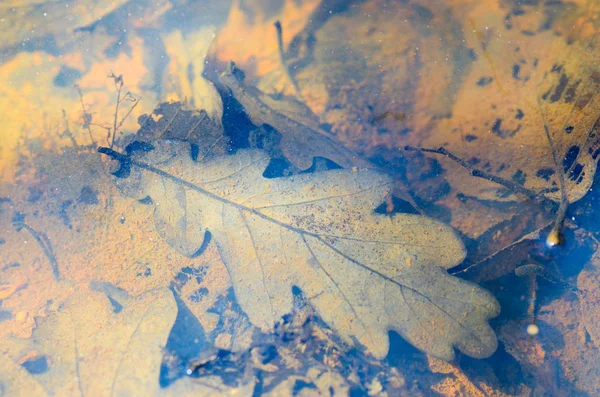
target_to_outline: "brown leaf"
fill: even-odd
[[[249,150],[203,162],[194,162],[190,156],[190,144],[174,141],[155,141],[138,151],[128,150],[128,157],[107,149],[100,151],[121,160],[122,169],[116,174],[122,176],[114,181],[121,190],[138,199],[149,195],[155,205],[155,220],[157,231],[174,248],[185,255],[195,255],[203,244],[205,232],[210,232],[231,276],[237,300],[253,324],[268,332],[281,317],[292,309],[292,285],[300,288],[323,319],[347,341],[357,340],[377,357],[384,357],[388,350],[387,331],[392,328],[417,347],[433,355],[449,360],[454,356],[453,346],[474,357],[488,357],[496,348],[496,338],[486,319],[498,315],[499,307],[492,295],[475,285],[451,276],[445,270],[461,262],[465,254],[464,246],[452,228],[426,217],[410,214],[398,214],[392,217],[374,213],[373,209],[384,200],[393,183],[387,176],[374,171],[339,170],[267,180],[261,176],[270,158],[262,152]],[[135,187],[127,186],[130,179]]]
[[[307,377],[294,376],[290,376],[266,394],[266,396],[281,396],[286,395],[309,396],[323,396],[340,397],[349,395],[350,389],[348,381],[339,374],[335,372],[318,369],[309,370]],[[301,389],[298,394],[296,392],[297,384],[305,384],[313,386]]]
[[[306,103],[322,121],[331,124],[337,141],[366,157],[377,156],[394,166],[407,154],[397,150],[407,145],[435,148],[444,147],[474,166],[519,184],[554,201],[562,200],[562,189],[570,203],[580,199],[589,190],[596,168],[599,143],[596,120],[600,111],[600,98],[597,94],[598,10],[582,5],[567,6],[558,2],[517,6],[509,2],[479,2],[464,0],[443,4],[435,0],[390,3],[382,0],[359,1],[313,23],[308,23],[292,38],[293,32],[284,33],[289,68]],[[517,213],[519,206],[503,207],[501,203],[521,200],[503,186],[484,180],[474,181],[470,173],[446,158],[437,158],[437,173],[426,180],[415,156],[406,156],[408,160],[407,185],[423,201],[432,201],[446,211],[451,224],[469,237],[478,238]],[[269,74],[258,71],[251,75],[265,94],[281,91]],[[253,48],[247,47],[226,53],[244,69],[254,70],[248,54]],[[517,238],[545,225],[552,219],[552,214],[546,219],[524,220],[525,229]],[[506,246],[515,240],[508,236],[497,245]],[[387,13],[403,16],[400,24]],[[252,31],[260,26],[240,27]],[[264,20],[255,20],[259,26]],[[334,0],[322,4],[335,4]]]
[[[0,383],[2,387],[2,391],[8,395],[19,396],[44,397],[49,395],[44,389],[28,372],[28,371],[16,363],[9,359],[2,359],[0,362]]]
[[[5,339],[0,346],[3,354],[0,381],[9,395],[139,395],[211,395],[215,393],[227,394],[227,390],[216,377],[195,380],[190,382],[186,379],[175,383],[170,389],[160,389],[159,374],[165,345],[177,314],[177,305],[171,291],[167,288],[159,288],[135,297],[129,297],[122,291],[112,295],[112,299],[119,299],[123,309],[115,310],[105,295],[99,292],[82,293],[72,296],[59,311],[51,313],[46,319],[37,319],[40,323],[31,340]],[[27,371],[17,364],[21,357],[29,358],[31,349],[35,349],[36,355],[44,360],[48,368],[43,371]]]
[[[600,260],[599,253],[597,252],[579,275],[577,285],[581,293],[579,297],[581,308],[581,320],[596,349],[600,349],[600,325],[597,320],[600,314],[599,310],[600,306]]]
[[[336,142],[333,135],[323,130],[319,125],[311,111],[305,106],[295,101],[287,100],[276,101],[253,87],[246,87],[243,83],[243,79],[236,70],[234,64],[231,62],[219,78],[220,83],[224,85],[244,108],[245,112],[255,125],[260,126],[267,124],[275,128],[281,135],[281,149],[286,158],[300,169],[306,169],[311,166],[313,157],[318,156],[324,157],[336,162],[343,167],[368,164],[355,153]]]
[[[144,115],[139,119],[140,129],[134,134],[126,138],[128,142],[137,141],[147,141],[155,139],[176,139],[185,140],[197,146],[199,158],[210,156],[226,154],[227,143],[221,123],[222,111],[222,104],[221,99],[216,92],[212,98],[216,109],[212,115],[205,110],[189,109],[185,103],[179,102],[161,102],[150,115]]]
[[[127,2],[127,0],[119,0],[109,3],[96,0],[87,0],[73,4],[62,1],[43,2],[39,0],[11,1],[1,2],[0,11],[4,16],[4,26],[0,35],[1,48],[9,54],[29,41],[35,42],[51,36],[54,45],[63,43],[72,38],[71,34],[73,29],[90,24],[99,20]],[[65,21],[74,21],[66,24]]]
[[[161,350],[165,343],[176,316],[177,307],[171,292],[165,288],[153,290],[125,302],[122,312],[114,313],[107,297],[100,293],[79,294],[71,297],[61,310],[44,319],[35,331],[27,349],[33,348],[45,355],[50,367],[48,371],[34,375],[34,379],[50,394],[91,395],[110,395],[124,392],[128,394],[141,392],[150,393],[158,387],[158,374],[162,358]],[[15,351],[13,359],[19,357],[21,353]]]

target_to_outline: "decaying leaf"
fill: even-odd
[[[260,126],[266,124],[270,125],[281,133],[281,149],[286,158],[299,168],[304,169],[309,168],[314,156],[324,157],[336,162],[343,167],[348,167],[367,164],[358,155],[336,142],[333,135],[323,130],[319,125],[318,121],[309,108],[296,101],[287,100],[277,101],[253,87],[243,85],[243,74],[231,62],[219,78],[220,83],[224,85],[244,108],[246,113],[255,125]]]
[[[338,142],[368,158],[377,157],[379,165],[397,168],[396,176],[407,184],[418,199],[435,205],[445,211],[447,221],[468,237],[477,238],[512,219],[524,219],[523,232],[517,238],[548,224],[551,216],[531,222],[514,207],[508,208],[499,202],[516,202],[521,196],[490,180],[473,183],[472,175],[447,158],[436,158],[431,172],[423,171],[418,158],[400,150],[407,145],[434,148],[443,147],[474,167],[529,189],[537,197],[563,203],[577,201],[589,190],[596,168],[598,149],[597,117],[600,107],[597,93],[598,9],[592,0],[575,3],[551,2],[525,4],[503,1],[481,2],[461,0],[446,4],[433,0],[392,3],[380,0],[345,2],[332,0],[320,2],[330,12],[312,15],[309,22],[286,15],[279,9],[272,7],[273,18],[282,20],[284,26],[304,24],[302,31],[295,29],[284,34],[284,49],[288,67],[306,103],[323,123],[328,123]],[[256,85],[266,94],[280,92],[284,72],[276,83],[270,75],[273,68],[284,69],[285,64],[273,65],[278,48],[274,44],[217,51],[215,57],[221,63],[233,58],[249,74],[248,85]],[[267,29],[264,19],[256,19],[250,27],[227,24],[220,33],[227,37],[235,31],[239,35]],[[511,244],[514,234],[496,239],[499,248]],[[555,217],[556,229],[561,227],[560,209]],[[262,54],[269,50],[271,54],[269,66]],[[401,24],[387,14],[402,15]],[[255,8],[235,11],[251,15]],[[408,165],[399,170],[404,158],[408,158]]]
[[[79,2],[71,5],[64,1],[53,1],[47,2],[38,0],[16,1],[1,2],[0,11],[4,16],[4,27],[1,34],[2,60],[15,53],[25,46],[28,50],[40,48],[44,49],[51,53],[56,51],[56,47],[64,45],[67,40],[73,40],[72,32],[79,26],[83,26],[98,21],[123,5],[128,0],[120,0],[110,3],[94,0]]]
[[[547,76],[541,96],[542,100],[547,104],[548,109],[543,109],[551,134],[555,136],[550,138],[550,144],[558,163],[556,167],[558,181],[553,182],[555,186],[563,184],[569,203],[578,200],[588,192],[593,182],[600,152],[600,120],[599,116],[600,104],[600,98],[597,94],[600,83],[600,73],[589,70],[587,65],[573,65],[566,63],[551,69]],[[560,193],[548,196],[560,201]],[[575,78],[574,76],[583,76],[583,80]]]
[[[164,347],[177,315],[177,306],[171,291],[165,287],[149,291],[137,297],[129,297],[123,290],[113,295],[110,300],[101,292],[82,293],[72,296],[59,311],[52,313],[45,319],[37,319],[40,323],[30,340],[6,338],[0,346],[1,358],[0,387],[7,395],[104,395],[186,395],[193,393],[200,395],[227,394],[227,389],[214,377],[198,380],[183,380],[166,389],[160,389],[159,376]]]
[[[222,101],[216,92],[211,96],[214,113],[210,114],[205,110],[188,109],[185,103],[179,102],[164,102],[159,104],[150,115],[142,115],[139,120],[141,128],[132,136],[128,137],[128,141],[146,141],[156,139],[178,139],[188,141],[196,146],[200,158],[208,156],[221,155],[226,153],[227,143],[221,123],[222,111]]]
[[[190,155],[190,145],[184,142],[166,140],[131,144],[125,156],[104,147],[101,151],[121,161],[115,182],[124,194],[140,199],[149,197],[155,205],[155,223],[157,231],[174,248],[188,257],[197,254],[204,242],[206,232],[210,232],[230,274],[238,302],[253,324],[269,332],[279,318],[292,310],[292,286],[300,288],[322,318],[346,340],[358,342],[376,357],[384,357],[388,351],[387,330],[394,329],[419,349],[446,360],[453,359],[453,346],[473,357],[487,357],[496,350],[497,341],[486,320],[498,314],[499,306],[491,294],[475,285],[449,275],[445,270],[461,262],[465,255],[464,245],[451,228],[429,218],[412,214],[398,214],[392,217],[374,213],[373,209],[385,199],[393,183],[388,177],[375,171],[338,170],[273,179],[262,178],[262,174],[270,159],[263,151],[249,150],[196,163]]]
[[[447,120],[414,136],[425,146],[436,148],[442,146],[474,166],[531,190],[537,195],[561,203],[553,231],[559,232],[562,227],[562,217],[568,204],[580,199],[589,191],[596,171],[600,144],[598,137],[598,116],[600,112],[600,98],[597,94],[600,79],[596,70],[598,45],[597,9],[584,2],[569,8],[563,3],[546,2],[538,7],[531,5],[516,6],[500,2],[499,7],[506,7],[507,14],[498,13],[488,19],[488,8],[482,4],[468,7],[468,12],[458,18],[463,25],[463,33],[470,26],[474,34],[468,38],[475,51],[471,68],[463,72],[464,84],[452,101],[452,111]],[[448,179],[453,190],[460,191],[460,197],[476,197],[480,200],[516,200],[503,185],[487,182],[475,185],[469,181],[469,174],[449,172]],[[462,204],[454,202],[459,194],[449,194],[444,200],[447,205],[457,208]],[[551,246],[560,241],[558,233],[547,241]],[[444,160],[444,167],[450,171],[456,166]]]
[[[61,310],[43,320],[29,341],[20,350],[12,351],[2,359],[16,361],[32,349],[40,353],[48,363],[49,370],[32,375],[48,394],[65,395],[110,395],[122,392],[144,391],[151,392],[158,387],[158,374],[162,357],[161,350],[165,344],[177,312],[175,301],[169,289],[157,289],[125,302],[121,313],[114,313],[108,298],[101,293],[78,294],[72,297]]]
[[[307,396],[324,396],[328,395],[334,397],[349,396],[350,389],[347,380],[340,375],[334,372],[320,370],[315,368],[308,373],[306,377],[290,376],[286,381],[281,383],[269,393],[266,395],[273,396],[290,395],[299,385],[306,384],[311,386],[309,387],[301,388],[298,392],[293,394],[300,397]]]
[[[600,308],[600,257],[598,251],[589,263],[585,266],[583,270],[579,275],[577,285],[582,292],[579,298],[581,309],[581,320],[596,349],[600,350],[600,326],[597,320]]]

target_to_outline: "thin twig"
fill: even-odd
[[[506,187],[516,193],[520,193],[529,199],[534,200],[539,199],[539,193],[531,189],[529,189],[513,181],[500,177],[479,169],[475,168],[470,164],[442,147],[435,149],[421,148],[410,146],[405,146],[403,150],[410,151],[440,154],[454,161],[469,171],[472,176],[482,178]]]
[[[132,106],[124,116],[121,120],[117,126],[117,131],[121,128],[124,122],[136,107],[139,103],[142,98],[141,97],[136,99],[129,92],[125,95],[124,99],[125,101],[125,98],[131,97],[133,102],[134,102]]]
[[[527,314],[531,320],[531,324],[536,324],[536,309],[537,291],[538,287],[537,278],[541,273],[546,272],[542,266],[534,264],[526,264],[515,269],[515,274],[520,277],[526,277],[528,281],[529,296],[528,301],[528,307]]]
[[[280,60],[284,73],[291,84],[294,90],[296,98],[301,102],[305,102],[299,90],[299,86],[295,78],[290,71],[286,61],[286,58],[284,50],[283,37],[282,27],[280,21],[275,21],[274,25],[276,29],[278,45],[278,49]]]
[[[114,79],[115,86],[117,90],[117,99],[115,112],[113,122],[113,130],[111,143],[110,148],[114,147],[115,140],[117,132],[117,127],[119,107],[121,102],[121,92],[123,85],[123,80],[122,75],[117,76],[112,72],[107,76]]]
[[[80,99],[83,115],[83,128],[87,129],[93,146],[96,148],[97,144],[94,139],[93,136],[90,125],[91,125],[92,118],[92,114],[87,112],[85,108],[85,105],[83,99],[83,95],[79,85],[76,84],[75,87],[77,89]]]
[[[65,137],[65,136],[69,138],[72,144],[75,149],[78,149],[78,145],[69,128],[68,120],[65,109],[62,109],[63,120],[65,124],[65,128],[63,132],[58,134],[61,137]]]
[[[121,92],[124,85],[123,76],[121,75],[117,76],[111,71],[108,77],[113,79],[117,92],[117,98],[113,122],[112,138],[110,144],[110,148],[114,147],[116,136],[124,122],[139,103],[141,98],[136,98],[128,91],[121,99]],[[109,184],[108,196],[105,209],[107,214],[106,232],[107,236],[111,225],[109,211],[111,208],[113,203],[112,190]],[[133,105],[121,120],[119,122],[119,109],[121,102],[125,101],[128,100],[135,102]],[[110,134],[110,127],[107,132]]]
[[[50,263],[53,275],[55,280],[59,280],[60,276],[58,264],[54,256],[51,244],[49,239],[42,233],[37,232],[30,226],[22,220],[14,220],[13,225],[17,228],[17,232],[22,228],[26,229],[34,238],[42,249],[44,253],[48,259]]]

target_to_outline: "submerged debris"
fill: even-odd
[[[20,213],[16,213],[13,218],[13,224],[18,232],[24,229],[28,231],[36,241],[42,249],[50,264],[55,281],[60,279],[59,267],[54,254],[51,243],[49,239],[44,233],[35,231],[32,227],[25,223],[25,219],[24,215]]]

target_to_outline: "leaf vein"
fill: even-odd
[[[309,204],[322,201],[339,198],[348,197],[359,195],[363,193],[371,191],[381,187],[391,185],[390,181],[386,183],[374,186],[367,189],[363,189],[358,191],[346,194],[329,196],[317,199],[302,201],[302,202],[268,205],[257,207],[252,207],[256,210],[259,210],[268,208],[285,207],[301,205]]]
[[[271,311],[272,323],[274,323],[275,319],[275,314],[274,310],[271,296],[266,285],[265,278],[265,274],[263,264],[260,257],[259,250],[255,242],[251,229],[243,212],[238,209],[238,211],[241,216],[250,238],[251,243],[261,270],[262,283],[268,298]]]
[[[307,241],[304,235],[302,235],[303,242],[309,251],[312,257],[321,269],[327,276],[339,291],[343,298],[349,306],[351,310],[355,317],[365,330],[366,331],[369,329],[359,316],[354,307],[341,288],[337,282],[334,277],[332,277],[319,260]],[[370,338],[373,342],[373,338],[370,332],[368,332]]]

